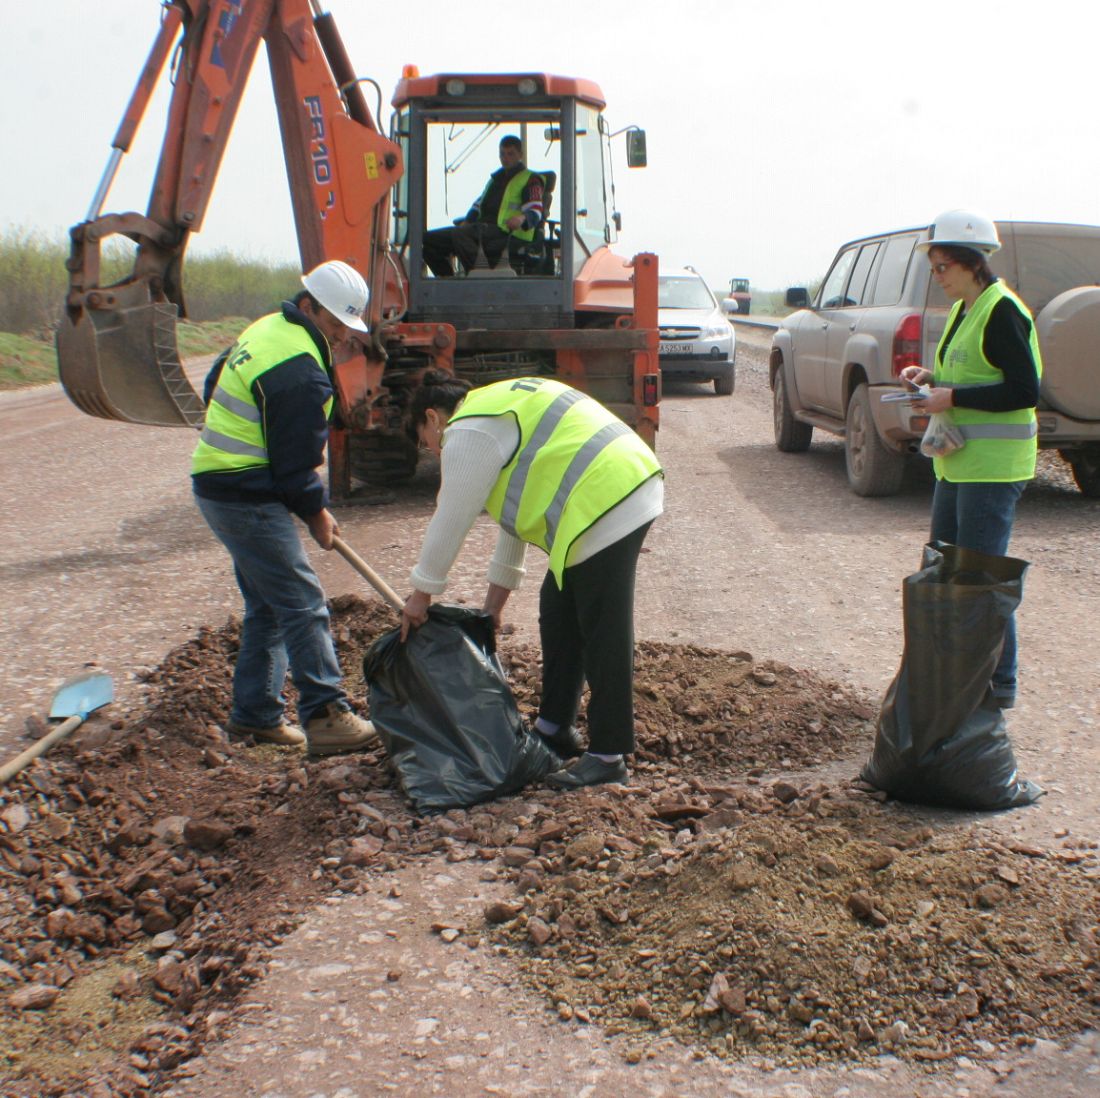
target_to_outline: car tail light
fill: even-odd
[[[895,377],[899,376],[904,368],[912,365],[921,366],[921,315],[914,313],[906,316],[899,322],[895,330],[893,342],[892,372]]]
[[[660,393],[659,380],[659,375],[653,374],[645,374],[642,379],[643,407],[654,407],[658,405]]]

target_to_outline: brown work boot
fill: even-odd
[[[249,737],[258,742],[270,743],[282,746],[292,746],[299,747],[304,745],[306,741],[306,736],[300,728],[284,722],[270,728],[261,728],[244,725],[229,720],[224,727],[228,735],[240,737]]]
[[[376,733],[373,724],[335,702],[315,714],[308,722],[305,730],[310,755],[327,755],[364,749],[376,740]]]

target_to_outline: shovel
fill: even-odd
[[[339,536],[334,536],[332,541],[333,547],[376,590],[391,607],[399,612],[403,609],[404,601],[384,579],[377,573],[353,550]]]
[[[49,716],[50,720],[63,720],[59,725],[27,749],[0,768],[0,787],[36,758],[42,755],[54,745],[70,735],[91,713],[112,701],[114,697],[113,680],[109,675],[101,672],[88,672],[66,680],[54,696]]]

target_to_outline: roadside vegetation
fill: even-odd
[[[22,229],[10,228],[0,234],[0,391],[57,381],[57,369],[54,340],[67,288],[68,241]],[[186,289],[189,320],[180,322],[177,332],[180,353],[185,356],[216,352],[231,342],[247,322],[269,311],[298,288],[298,267],[293,264],[276,265],[244,259],[222,251],[188,256],[186,268]],[[132,267],[132,248],[116,238],[104,250],[104,281],[122,278]]]
[[[10,226],[0,232],[0,391],[56,382],[57,368],[54,340],[67,287],[68,240]],[[294,264],[272,264],[239,257],[223,250],[210,254],[189,254],[186,265],[186,290],[189,319],[180,322],[176,333],[181,356],[215,353],[226,347],[249,321],[269,311],[298,289],[298,267]],[[132,269],[133,248],[117,237],[104,248],[103,265],[105,283],[122,278]],[[753,287],[753,314],[782,317],[791,311],[784,304],[784,290],[763,290]],[[714,290],[720,301],[726,290]]]

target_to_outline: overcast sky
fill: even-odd
[[[485,0],[327,0],[356,70],[380,83],[385,95],[383,128],[388,130],[389,98],[405,62],[422,71],[542,71],[589,78],[602,86],[612,129],[636,123],[647,130],[649,167],[628,171],[620,143],[616,163],[617,204],[624,218],[620,252],[657,251],[663,268],[691,263],[717,288],[744,274],[758,288],[779,288],[821,277],[840,242],[880,230],[929,222],[942,209],[965,206],[1002,218],[1100,223],[1100,136],[1095,125],[1099,7],[1094,0],[1007,0],[997,5],[951,0],[899,4],[888,0],[632,0],[570,0],[513,7]],[[159,24],[159,0],[2,0],[6,50],[0,76],[5,162],[0,178],[0,218],[5,226],[57,234],[84,217],[109,154],[109,145]],[[267,68],[261,49],[201,234],[193,238],[192,250],[229,249],[254,258],[298,260]],[[163,127],[166,93],[155,100],[104,210],[145,209]]]

